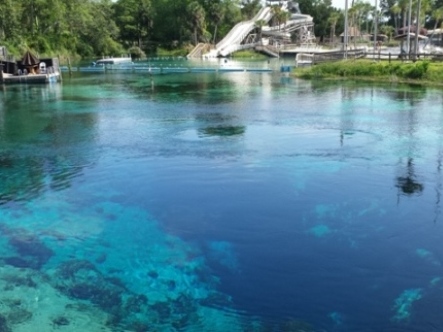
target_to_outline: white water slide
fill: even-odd
[[[272,27],[266,26],[262,28],[262,34],[269,36],[271,35],[276,36],[281,35],[285,33],[291,32],[303,27],[313,26],[313,17],[309,15],[301,14],[292,14],[289,20],[285,23],[278,26],[274,26]]]
[[[241,22],[235,25],[225,37],[216,45],[215,49],[212,50],[204,56],[209,57],[226,56],[242,48],[241,43],[248,34],[256,27],[255,23],[260,20],[267,22],[271,19],[273,15],[271,7],[263,7],[253,19],[246,21]]]
[[[241,22],[235,25],[225,37],[208,53],[204,55],[204,57],[213,58],[220,56],[224,57],[236,51],[252,47],[249,45],[241,45],[242,41],[246,38],[248,34],[256,28],[256,22],[259,21],[269,22],[273,16],[273,12],[271,6],[266,6],[261,9],[255,17],[250,20]],[[286,23],[276,26],[271,27],[267,26],[262,27],[262,34],[266,36],[283,37],[287,36],[295,30],[309,27],[313,25],[313,18],[309,15],[297,13],[291,14],[290,18]],[[281,9],[287,11],[288,9],[288,1],[284,1],[280,3],[281,5]]]

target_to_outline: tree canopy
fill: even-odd
[[[128,52],[129,48],[137,48],[151,54],[157,47],[168,48],[191,46],[199,42],[208,42],[215,43],[225,36],[236,23],[253,17],[263,4],[260,0],[30,0],[0,0],[0,42],[16,53],[22,53],[27,49],[31,49],[41,54],[49,55],[60,54],[76,54],[81,56],[120,55]],[[302,13],[313,16],[315,25],[315,35],[320,39],[342,33],[344,29],[344,20],[343,9],[333,8],[331,0],[298,0]],[[400,27],[406,24],[408,0],[379,0],[378,16],[383,27],[380,31],[387,31],[393,34]],[[350,24],[368,32],[372,29],[375,10],[371,1],[352,0],[349,10]],[[430,28],[439,27],[443,19],[443,0],[421,0],[420,25]],[[274,22],[284,22],[289,18],[274,7]],[[414,13],[412,14],[413,20],[417,21],[415,10],[418,0],[413,0]]]

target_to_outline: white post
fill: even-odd
[[[347,59],[348,38],[348,0],[345,0],[345,22],[344,39],[344,58]]]
[[[412,7],[412,0],[409,0],[409,4],[408,21],[407,38],[407,45],[408,49],[407,50],[408,54],[408,58],[410,57],[411,47],[410,38],[410,34],[411,28],[410,30],[411,25],[411,21]]]
[[[421,4],[421,0],[418,0],[417,7],[417,15],[415,33],[415,55],[414,59],[417,59],[419,52],[419,41],[420,23],[420,18]]]
[[[374,22],[374,53],[376,50],[377,45],[378,27],[378,17],[377,6],[378,8],[377,0],[375,0],[375,5]]]

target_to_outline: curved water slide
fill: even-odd
[[[262,20],[266,22],[269,22],[273,15],[271,8],[267,6],[263,8],[259,11],[255,17],[250,20],[241,22],[235,25],[225,37],[216,45],[215,49],[212,50],[204,56],[209,57],[226,56],[235,51],[242,49],[241,43],[250,32],[256,27],[255,22]]]
[[[312,26],[314,25],[312,16],[303,14],[292,14],[289,20],[285,23],[279,26],[267,27],[262,27],[262,34],[265,36],[282,36],[288,33],[304,27]]]

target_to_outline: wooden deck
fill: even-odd
[[[43,84],[61,81],[61,73],[34,74],[22,75],[17,75],[7,74],[3,73],[2,77],[0,79],[0,83],[9,84]]]

